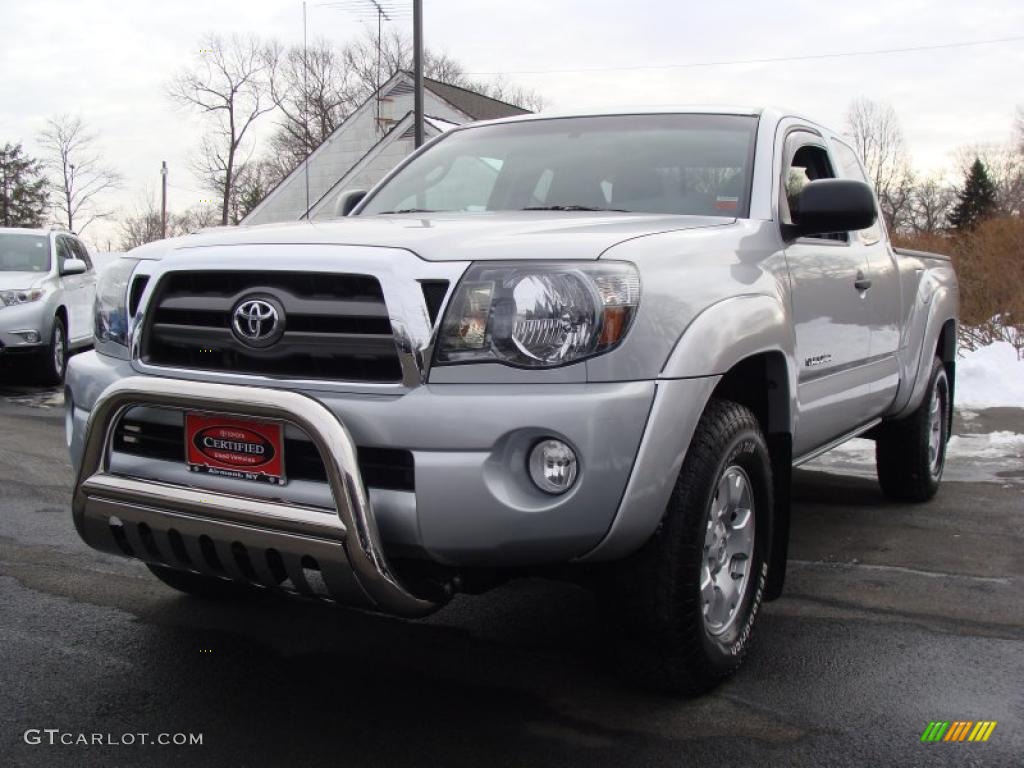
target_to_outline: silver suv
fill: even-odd
[[[0,356],[28,354],[46,383],[57,384],[63,381],[69,351],[74,348],[92,345],[96,275],[86,247],[77,237],[67,232],[41,229],[0,228]]]
[[[368,194],[347,193],[322,208],[349,213],[344,218],[216,231],[142,246],[105,270],[98,295],[96,352],[74,357],[68,378],[68,440],[78,474],[72,516],[84,541],[100,550],[142,559],[163,582],[188,593],[224,597],[252,588],[300,594],[415,618],[440,608],[458,592],[480,592],[511,577],[533,573],[577,579],[598,587],[624,668],[657,687],[703,691],[736,669],[746,653],[761,601],[779,596],[787,560],[790,468],[854,436],[874,438],[881,488],[895,499],[925,502],[939,488],[952,410],[958,283],[948,258],[893,249],[857,156],[836,132],[787,111],[733,109],[519,118],[452,129],[405,161]]]

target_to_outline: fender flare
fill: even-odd
[[[578,560],[585,562],[618,560],[640,548],[658,528],[699,419],[722,374],[744,359],[766,352],[782,352],[787,360],[790,404],[788,424],[779,424],[778,434],[788,437],[795,408],[795,369],[793,365],[794,335],[785,306],[777,297],[761,294],[748,294],[725,299],[709,306],[691,321],[680,336],[659,377],[657,393],[634,467],[618,510],[605,538]],[[788,512],[788,504],[779,516]]]
[[[933,358],[938,350],[938,340],[944,326],[950,321],[957,322],[957,295],[946,286],[940,286],[934,290],[930,298],[931,306],[927,316],[926,326],[921,345],[917,352],[917,364],[908,366],[913,372],[913,385],[905,399],[894,409],[896,418],[906,416],[918,407],[924,396],[927,386]]]
[[[792,432],[796,413],[797,375],[795,334],[790,313],[780,298],[764,294],[746,294],[727,298],[708,306],[687,325],[665,363],[659,378],[691,378],[724,374],[745,359],[768,352],[781,353],[785,360],[789,402],[781,419],[770,425],[770,432]]]
[[[705,308],[686,326],[661,371],[660,378],[687,378],[725,373],[738,362],[757,353],[767,351],[782,351],[791,359],[795,348],[795,338],[788,312],[779,298],[763,294],[744,294],[723,299]]]

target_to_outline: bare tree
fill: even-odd
[[[150,197],[137,206],[134,213],[121,218],[118,224],[119,238],[119,248],[125,251],[162,238],[162,227],[161,214],[154,199]],[[209,205],[198,205],[179,213],[169,215],[167,224],[168,236],[172,237],[191,233],[217,223],[220,213]]]
[[[236,190],[237,194],[233,203],[232,217],[236,222],[241,220],[257,206],[283,177],[280,165],[272,160],[264,159],[247,162],[237,178]]]
[[[244,159],[246,137],[254,123],[276,106],[268,94],[267,80],[270,63],[267,47],[255,38],[234,36],[227,40],[215,35],[207,35],[202,41],[199,65],[180,72],[169,85],[169,94],[175,101],[208,117],[211,123],[210,130],[204,137],[196,170],[208,188],[221,198],[221,224],[229,223],[236,175]]]
[[[278,130],[270,140],[275,156],[285,156],[284,165],[294,167],[326,139],[358,105],[355,89],[341,53],[325,40],[318,40],[307,48],[293,47],[286,50],[275,42],[266,47],[269,94],[279,112]]]
[[[852,102],[847,111],[847,134],[861,158],[878,197],[882,211],[891,229],[900,229],[906,225],[909,212],[914,180],[906,152],[902,130],[895,112],[890,105],[861,97]]]
[[[262,85],[277,114],[277,129],[270,138],[268,151],[254,161],[245,153],[238,153],[231,176],[232,188],[226,191],[222,184],[227,175],[227,162],[221,148],[224,143],[221,135],[204,137],[195,166],[199,177],[216,180],[214,187],[225,202],[225,222],[236,222],[331,135],[359,106],[372,96],[385,81],[412,66],[412,45],[398,30],[386,30],[379,42],[376,34],[368,31],[343,48],[335,49],[326,40],[318,40],[304,50],[301,46],[286,48],[276,41],[262,45],[262,71],[252,80]],[[426,51],[424,64],[425,76],[445,83],[470,89],[527,109],[539,110],[545,100],[537,92],[512,85],[501,78],[492,83],[470,81],[459,62],[446,54]],[[185,103],[196,104],[191,97]]]
[[[948,223],[947,217],[956,202],[956,191],[940,179],[932,177],[921,180],[914,185],[911,196],[909,221],[910,227],[915,234],[937,234],[946,230]]]
[[[54,210],[68,229],[80,233],[94,220],[111,215],[111,211],[98,207],[98,198],[120,186],[122,179],[118,172],[105,165],[97,148],[95,134],[89,131],[81,117],[63,114],[47,120],[47,126],[38,137],[46,155],[46,163],[53,176],[52,186],[56,192],[53,203]]]
[[[547,101],[544,96],[535,90],[512,84],[505,80],[503,76],[499,76],[494,82],[470,81],[468,87],[472,90],[476,90],[490,97],[533,112],[540,112],[545,108]]]

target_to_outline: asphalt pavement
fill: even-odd
[[[72,479],[66,456],[60,391],[37,389],[0,367],[0,765],[11,766],[637,766],[745,765],[870,766],[1021,766],[1024,759],[1024,458],[1008,453],[1004,470],[973,481],[968,457],[932,503],[916,506],[888,503],[866,473],[821,463],[797,472],[789,578],[784,598],[764,606],[750,660],[735,678],[702,699],[678,699],[634,690],[614,676],[591,594],[572,585],[534,580],[517,581],[485,596],[462,596],[427,621],[406,621],[297,601],[258,597],[233,603],[208,603],[179,595],[154,580],[141,564],[91,551],[77,539],[67,510]],[[921,733],[931,720],[998,721],[987,743],[921,743]],[[958,431],[983,434],[986,429],[1024,433],[1024,411],[1004,409],[958,420]],[[139,744],[143,732],[150,741],[163,734],[201,734],[202,745]]]

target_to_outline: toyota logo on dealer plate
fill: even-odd
[[[254,347],[266,347],[278,341],[283,334],[285,328],[283,308],[278,302],[268,297],[255,298],[247,297],[237,304],[232,313],[232,326],[235,336],[246,345]]]

